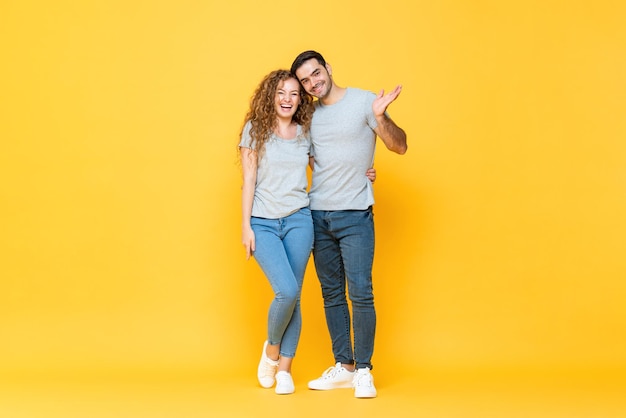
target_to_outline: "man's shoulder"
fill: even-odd
[[[369,108],[377,95],[370,91],[364,89],[356,88],[350,88],[350,86],[347,90],[348,93],[346,95],[347,99],[346,102],[354,104],[359,103]]]
[[[357,96],[376,96],[376,94],[371,91],[359,88],[353,87],[347,87],[347,92],[352,95]]]

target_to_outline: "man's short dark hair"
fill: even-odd
[[[311,59],[316,59],[321,66],[326,66],[326,62],[322,55],[314,50],[310,50],[300,53],[293,62],[290,71],[295,76],[297,69],[301,67],[305,62]]]

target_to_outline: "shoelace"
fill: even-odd
[[[357,375],[355,377],[353,384],[355,386],[371,386],[372,384],[371,379],[371,375],[368,373],[358,373],[357,371]]]
[[[329,379],[334,377],[339,373],[340,369],[339,367],[335,366],[331,366],[323,372],[322,377],[325,379]]]
[[[265,359],[262,363],[262,374],[266,375],[267,376],[274,376],[276,372],[277,365],[274,365],[270,363],[266,360]]]
[[[276,375],[276,379],[279,385],[285,384],[289,384],[291,379],[290,380],[290,376],[287,374],[280,373]]]

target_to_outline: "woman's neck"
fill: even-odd
[[[277,124],[274,131],[277,136],[284,139],[291,139],[296,137],[297,125],[291,118],[287,119],[277,118]]]

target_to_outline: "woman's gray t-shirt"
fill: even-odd
[[[288,216],[309,205],[307,170],[311,145],[311,137],[302,133],[302,127],[298,125],[296,138],[287,140],[272,134],[266,143],[257,166],[257,176],[251,216],[272,219],[276,219]],[[255,149],[249,133],[252,125],[248,121],[244,127],[239,147]]]
[[[373,92],[348,87],[345,95],[337,102],[331,105],[323,105],[317,100],[311,128],[312,150],[314,165],[310,194],[310,209],[315,210],[365,210],[374,203],[372,183],[366,176],[367,169],[372,167],[375,149],[376,136],[374,129],[378,126],[372,108],[372,104],[376,96]]]

